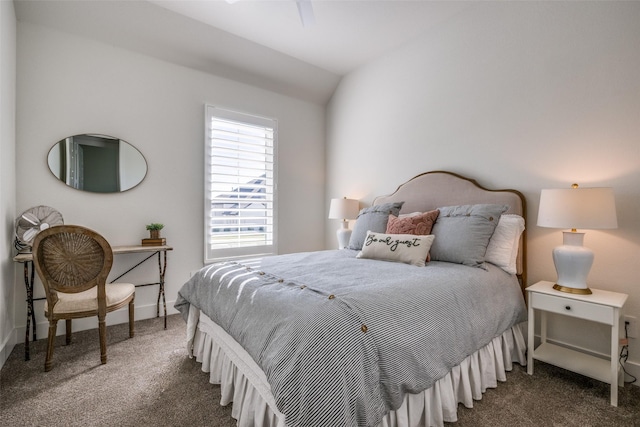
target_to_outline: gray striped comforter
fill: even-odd
[[[222,327],[244,347],[266,374],[279,410],[284,413],[288,426],[372,426],[379,423],[384,414],[399,407],[405,393],[417,393],[430,387],[465,358],[517,323],[527,320],[524,301],[516,279],[495,266],[487,265],[487,270],[443,262],[429,262],[426,267],[355,258],[357,251],[344,250],[294,254],[264,258],[258,268],[234,263],[216,264],[205,267],[181,288],[175,306],[185,317],[191,303]]]

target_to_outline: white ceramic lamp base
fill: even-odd
[[[587,278],[594,259],[594,254],[590,249],[583,246],[584,233],[572,232],[563,232],[563,245],[553,249],[553,258],[558,278],[554,288],[561,291],[578,294],[592,294],[586,283]]]
[[[339,247],[339,249],[343,249],[347,247],[349,243],[350,237],[353,231],[348,228],[348,221],[343,221],[342,224],[341,228],[338,229],[336,233],[338,241]]]

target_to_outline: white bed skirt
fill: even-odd
[[[506,382],[506,371],[512,370],[513,361],[526,366],[526,342],[523,335],[524,323],[513,327],[464,360],[430,388],[418,394],[408,394],[400,408],[386,415],[378,427],[392,427],[443,426],[444,422],[457,422],[457,407],[459,402],[471,409],[474,400],[480,400],[487,388],[496,388],[498,381]],[[244,349],[221,328],[198,310],[191,306],[187,328],[187,344],[191,355],[202,364],[202,371],[210,373],[210,382],[221,386],[221,405],[225,406],[232,402],[232,417],[236,419],[238,427],[285,427],[284,415],[278,411],[265,374]]]

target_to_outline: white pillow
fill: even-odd
[[[379,233],[368,231],[362,250],[358,253],[357,258],[364,258],[406,263],[417,266],[424,267],[426,259],[435,236],[431,235],[389,234]]]
[[[503,214],[500,218],[497,226],[493,234],[490,239],[485,256],[485,261],[489,262],[501,268],[511,274],[516,274],[517,270],[516,261],[518,252],[520,236],[525,228],[525,223],[524,218],[518,215],[508,214]]]
[[[402,214],[398,215],[398,218],[403,218],[417,216],[422,214],[424,212],[420,212],[418,211],[416,212],[409,213],[405,214]]]

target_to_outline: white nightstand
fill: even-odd
[[[594,289],[592,295],[579,295],[553,290],[553,282],[541,281],[527,288],[528,300],[528,374],[533,375],[533,359],[540,360],[571,371],[611,384],[611,405],[617,406],[618,396],[618,385],[623,383],[622,374],[619,363],[619,345],[623,308],[628,296],[624,294]],[[610,360],[604,359],[580,352],[572,350],[547,342],[547,327],[546,316],[547,312],[555,313],[610,325],[611,329],[611,347]],[[534,330],[536,309],[541,317],[541,343],[534,351]]]

